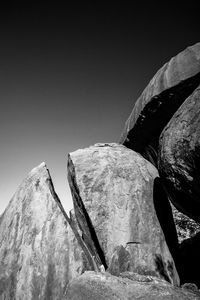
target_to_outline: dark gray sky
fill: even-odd
[[[114,142],[118,140],[124,124],[137,98],[155,73],[165,62],[188,46],[200,41],[200,30],[199,7],[182,3],[179,9],[163,5],[159,7],[141,3],[140,7],[126,6],[123,1],[107,5],[100,1],[90,5],[50,6],[30,4],[26,6],[18,3],[14,6],[1,7],[0,12],[0,132],[1,149],[0,156],[0,213],[4,210],[18,186],[32,168],[45,161],[51,173],[56,190],[66,209],[71,208],[71,199],[67,182],[67,156],[68,152],[91,145],[97,142]]]

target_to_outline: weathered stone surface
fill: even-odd
[[[159,162],[158,166],[160,174],[165,182],[169,194],[174,205],[185,214],[199,222],[200,222],[200,182],[199,178],[200,162],[200,87],[198,87],[191,96],[187,98],[164,129],[160,138],[160,147],[158,160]]]
[[[112,300],[132,300],[136,299],[147,300],[194,300],[200,299],[199,295],[185,289],[175,287],[166,282],[155,277],[147,276],[140,277],[138,276],[132,276],[132,280],[128,278],[124,277],[116,277],[107,273],[102,273],[86,272],[79,277],[75,279],[70,283],[63,299],[70,300],[103,300],[107,299]]]
[[[58,198],[54,197],[55,193],[49,173],[44,163],[31,171],[28,176],[19,187],[0,219],[0,299],[18,299],[22,300],[33,299],[60,299],[66,286],[70,280],[84,271],[84,262],[82,251],[78,244],[70,227],[65,223],[65,219],[58,206]]]
[[[192,219],[188,217],[176,209],[173,204],[171,204],[172,208],[173,215],[176,228],[178,237],[178,242],[181,243],[186,239],[190,238],[194,236],[199,232],[200,232],[200,224],[196,222]]]
[[[189,290],[196,293],[196,294],[200,295],[200,292],[196,284],[194,283],[184,283],[181,287],[185,289]]]
[[[100,246],[105,257],[106,263],[110,270],[114,270],[113,263],[117,265],[116,259],[118,262],[120,272],[128,270],[143,274],[149,274],[158,276],[176,284],[180,283],[178,277],[174,263],[168,248],[154,208],[153,195],[153,188],[154,180],[158,175],[157,171],[154,166],[137,153],[121,145],[115,144],[97,144],[86,149],[78,150],[70,154],[68,164],[69,180],[72,191],[76,216],[89,248],[91,244],[91,239],[97,240],[98,244],[94,243],[94,254],[99,251]]]
[[[187,48],[174,57],[157,72],[143,92],[136,102],[132,112],[129,117],[126,123],[125,128],[120,139],[120,142],[130,148],[142,154],[149,160],[156,165],[157,161],[157,149],[159,136],[161,132],[176,111],[184,101],[194,90],[200,83],[200,43],[199,43]]]

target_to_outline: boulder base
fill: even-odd
[[[200,299],[198,291],[196,294],[188,290],[180,288],[175,287],[169,284],[163,280],[159,280],[158,278],[150,276],[141,276],[130,274],[126,274],[122,277],[116,277],[107,273],[103,273],[85,272],[84,274],[77,278],[73,280],[69,285],[63,298],[67,300],[103,300],[107,299],[112,300],[128,300],[132,299],[151,300],[195,300]]]

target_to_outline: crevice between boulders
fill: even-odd
[[[154,206],[156,213],[158,219],[163,232],[165,237],[166,242],[172,255],[174,260],[176,261],[177,259],[178,247],[178,240],[177,233],[175,225],[171,206],[168,197],[167,193],[162,183],[162,182],[161,178],[157,177],[154,179],[153,196]]]
[[[52,196],[56,202],[62,213],[66,221],[65,223],[66,227],[69,224],[77,240],[85,255],[89,265],[91,268],[92,269],[90,270],[99,271],[99,266],[96,262],[94,257],[91,252],[88,248],[87,244],[84,241],[80,235],[77,229],[76,224],[73,219],[73,218],[70,213],[70,218],[68,215],[65,211],[59,198],[56,192],[55,191],[53,183],[48,169],[47,168],[48,175],[49,173],[49,178],[47,179],[47,183]]]
[[[172,256],[178,273],[180,273],[180,263],[179,250],[178,237],[174,220],[171,206],[169,201],[168,194],[163,183],[161,178],[157,177],[156,177],[154,181],[153,194],[153,198],[155,211],[161,227],[164,234],[167,245]]]
[[[77,184],[75,172],[75,168],[69,154],[68,157],[68,179],[72,195],[76,219],[79,227],[82,232],[82,239],[86,245],[90,253],[91,257],[93,257],[95,265],[98,270],[101,270],[102,266],[102,264],[106,270],[107,266],[105,256],[101,247],[97,236],[91,220],[88,214],[80,195],[79,189]]]

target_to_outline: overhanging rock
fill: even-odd
[[[130,148],[141,153],[146,158],[156,165],[157,165],[157,158],[158,142],[160,134],[171,118],[176,111],[185,100],[197,87],[200,83],[200,43],[199,43],[187,48],[174,57],[159,70],[152,79],[136,102],[132,111],[127,121],[119,142]]]

